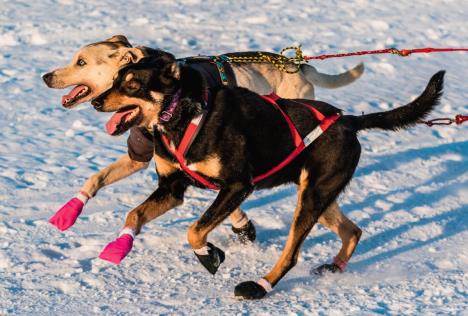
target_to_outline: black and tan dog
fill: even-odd
[[[407,105],[389,111],[360,116],[342,115],[339,109],[324,102],[305,100],[279,99],[273,103],[250,91],[242,88],[220,88],[210,92],[209,102],[205,103],[207,99],[202,78],[195,70],[176,64],[174,59],[166,56],[148,64],[142,63],[121,70],[111,89],[92,102],[99,111],[115,112],[116,134],[122,133],[135,125],[155,128],[155,148],[159,178],[159,187],[144,203],[129,214],[125,226],[139,232],[143,224],[153,219],[165,211],[182,203],[185,190],[191,185],[206,187],[195,178],[202,177],[220,190],[213,203],[205,212],[188,230],[188,240],[200,261],[211,273],[215,273],[224,258],[224,252],[207,241],[208,234],[237,208],[254,190],[271,188],[285,183],[296,183],[298,190],[297,206],[283,253],[272,270],[257,282],[244,282],[236,286],[234,295],[255,300],[264,297],[296,263],[302,243],[317,222],[322,222],[336,228],[336,224],[340,219],[324,212],[349,183],[358,164],[361,150],[357,135],[360,130],[375,128],[387,130],[396,130],[412,126],[424,117],[437,105],[442,92],[444,72],[439,72],[431,79],[424,92],[415,100]],[[256,181],[257,177],[278,165],[297,148],[291,136],[289,118],[305,142],[321,123],[318,115],[311,112],[310,104],[326,118],[339,116],[335,123],[331,122],[329,128],[288,164],[266,178]],[[199,125],[198,134],[187,147],[183,157],[174,157],[174,146],[184,142],[185,132],[199,115],[204,118]],[[355,236],[355,225],[339,226],[351,236]],[[348,260],[353,251],[353,247],[345,250]]]

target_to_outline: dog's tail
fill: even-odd
[[[314,67],[306,64],[301,65],[301,70],[304,74],[308,82],[323,88],[329,88],[329,89],[342,87],[351,83],[358,79],[362,75],[364,71],[364,64],[360,63],[352,69],[340,74],[336,75],[331,75],[318,72]]]
[[[416,124],[430,113],[439,103],[440,98],[442,95],[444,77],[445,71],[438,71],[430,80],[424,91],[420,96],[410,103],[406,105],[390,111],[374,113],[360,116],[345,116],[344,119],[350,119],[351,123],[356,131],[375,128],[386,130],[396,130],[410,127]]]

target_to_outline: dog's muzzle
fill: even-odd
[[[47,73],[42,76],[43,81],[45,82],[47,86],[50,86],[50,84],[53,78],[54,74],[51,72]]]
[[[99,99],[95,99],[91,101],[91,103],[95,109],[96,110],[102,112],[103,104],[102,100]]]

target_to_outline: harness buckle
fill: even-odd
[[[167,111],[163,111],[162,113],[161,111],[160,120],[161,120],[166,122],[170,120],[172,118],[173,114]]]

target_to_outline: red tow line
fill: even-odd
[[[427,126],[431,127],[435,125],[450,125],[455,123],[456,125],[460,125],[465,122],[468,121],[468,115],[464,115],[458,114],[460,115],[456,115],[454,119],[450,118],[438,118],[426,121],[421,121],[419,122],[427,125]]]
[[[376,50],[361,51],[346,53],[330,54],[326,54],[314,56],[303,56],[300,45],[299,47],[290,46],[292,47],[287,47],[281,51],[281,55],[288,50],[295,50],[296,56],[290,59],[297,62],[313,60],[323,60],[333,58],[367,55],[386,54],[393,54],[402,57],[407,57],[413,54],[424,53],[449,52],[468,52],[468,48],[434,48],[430,47],[410,49],[402,49],[392,48]],[[454,119],[450,118],[438,118],[426,121],[420,121],[420,123],[425,124],[430,127],[437,125],[449,125],[453,124],[460,125],[468,120],[468,115],[464,115],[458,114]]]
[[[330,58],[346,57],[351,56],[369,55],[382,54],[392,54],[397,55],[401,57],[406,57],[412,54],[423,53],[446,52],[468,52],[468,48],[436,48],[426,47],[428,48],[404,49],[400,50],[396,48],[391,48],[378,50],[362,51],[347,53],[331,54],[327,54],[315,56],[303,56],[303,59],[306,61],[318,59],[318,60],[322,60]]]

